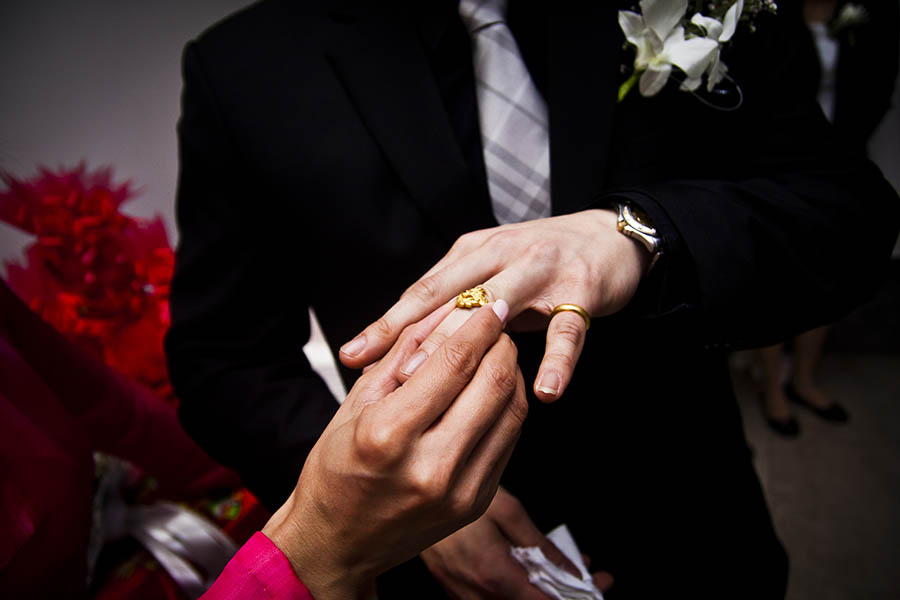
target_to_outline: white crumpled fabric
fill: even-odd
[[[604,600],[601,591],[593,584],[590,574],[584,564],[579,550],[566,525],[560,525],[546,536],[578,569],[582,577],[577,577],[550,562],[538,547],[512,547],[511,552],[513,557],[526,569],[530,582],[550,597],[559,600]]]

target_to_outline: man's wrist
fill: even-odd
[[[608,208],[596,209],[600,215],[601,225],[605,233],[612,232],[610,238],[620,250],[614,253],[619,264],[633,264],[639,279],[649,270],[651,255],[641,243],[617,232],[618,211],[614,205]]]
[[[657,229],[652,222],[650,217],[642,208],[627,201],[615,201],[614,205],[617,213],[617,231],[641,246],[645,251],[646,261],[644,274],[652,268],[663,251],[663,244],[662,239]]]

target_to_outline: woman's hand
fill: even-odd
[[[534,387],[536,395],[544,401],[554,401],[562,394],[570,380],[583,346],[587,323],[575,312],[560,312],[546,325],[553,307],[566,303],[580,305],[592,316],[603,316],[617,312],[629,302],[637,288],[649,258],[648,253],[635,241],[617,232],[616,214],[609,210],[589,210],[580,213],[502,226],[470,233],[460,237],[448,253],[421,278],[408,289],[388,312],[341,349],[341,361],[347,366],[361,368],[377,360],[388,351],[404,328],[436,310],[446,310],[443,305],[467,288],[482,284],[491,298],[506,298],[510,306],[511,328],[526,329],[548,328],[545,354]],[[428,355],[469,316],[468,310],[455,310],[424,342],[422,349]]]
[[[403,332],[394,346],[380,362],[361,376],[309,455],[293,494],[262,530],[288,558],[297,574],[317,600],[356,597],[377,574],[407,559],[480,516],[491,502],[527,412],[524,383],[516,363],[517,353],[512,341],[501,332],[509,308],[504,301],[474,311],[473,317],[429,356],[402,385],[400,371],[449,310],[439,311]]]

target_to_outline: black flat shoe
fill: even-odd
[[[823,408],[812,405],[801,396],[789,382],[784,387],[785,394],[790,401],[806,408],[814,413],[824,420],[835,423],[846,423],[849,419],[849,415],[845,409],[839,404],[834,402]]]
[[[765,419],[770,428],[781,436],[788,438],[795,438],[799,436],[800,430],[799,424],[795,418],[792,416],[787,419],[783,420],[767,417]]]

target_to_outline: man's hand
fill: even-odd
[[[487,511],[481,518],[423,552],[421,556],[434,576],[454,598],[466,599],[496,598],[522,600],[548,600],[547,596],[529,582],[526,572],[511,555],[510,546],[538,546],[550,561],[577,575],[577,569],[536,527],[518,500],[501,487]],[[612,585],[612,579],[606,572],[593,575],[594,583],[604,591]]]
[[[516,363],[517,351],[509,338],[501,332],[509,306],[502,301],[480,309],[401,385],[399,371],[446,313],[438,312],[404,332],[386,357],[359,379],[309,455],[294,492],[263,530],[288,558],[300,578],[318,600],[354,597],[379,573],[407,559],[482,514],[493,497],[527,412],[524,383]]]
[[[510,306],[511,329],[536,329],[547,326],[547,318],[556,305],[567,303],[581,305],[591,316],[603,316],[618,312],[631,300],[650,257],[640,245],[617,231],[615,212],[608,210],[589,210],[570,215],[530,221],[473,232],[460,237],[448,253],[421,278],[408,289],[388,312],[341,349],[341,361],[347,366],[361,368],[377,360],[389,350],[405,327],[439,309],[463,290],[480,284],[488,291],[490,298],[506,298]],[[549,322],[545,354],[534,387],[536,395],[543,401],[554,401],[562,394],[570,380],[583,346],[586,324],[577,313],[561,312]],[[455,310],[424,342],[421,350],[428,355],[469,316],[466,310]]]

